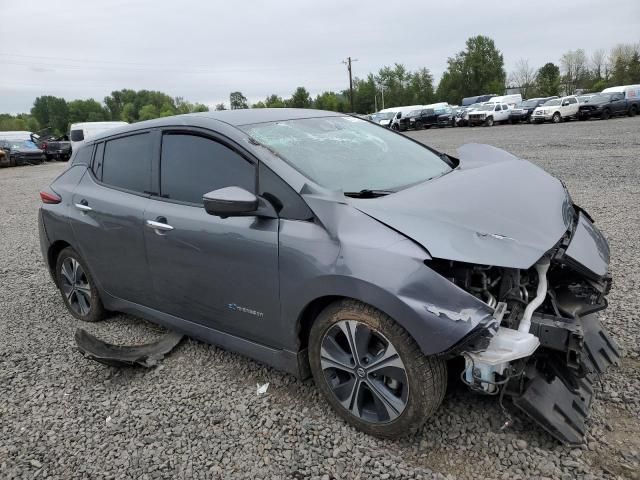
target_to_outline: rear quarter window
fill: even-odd
[[[73,158],[72,163],[74,165],[89,165],[91,161],[91,154],[93,150],[93,145],[86,145],[79,148]]]

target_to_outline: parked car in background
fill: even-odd
[[[136,315],[192,337],[243,354],[304,379],[312,375],[319,391],[342,419],[366,433],[393,439],[417,432],[444,400],[449,367],[472,390],[492,395],[497,405],[505,397],[558,439],[571,445],[582,444],[595,378],[621,359],[618,349],[595,313],[605,309],[611,285],[608,242],[584,210],[574,205],[564,184],[532,163],[492,146],[471,144],[460,147],[456,159],[360,119],[335,112],[284,108],[232,110],[155,119],[101,134],[74,150],[70,167],[42,191],[37,223],[43,260],[70,315],[82,321],[98,322],[109,311]]]
[[[499,103],[487,102],[471,112],[470,111],[468,122],[470,126],[481,125],[490,127],[497,123],[503,123],[509,120],[510,110],[509,106],[505,103]]]
[[[610,92],[608,93],[601,93],[591,97],[579,106],[578,118],[581,120],[586,120],[590,118],[597,118],[606,120],[613,116],[627,115],[629,110],[629,105],[622,92]]]
[[[31,137],[34,142],[45,154],[47,160],[51,160],[68,161],[71,155],[71,143],[67,135],[59,136],[51,135],[50,130],[46,129]]]
[[[611,87],[604,89],[602,93],[623,93],[625,99],[628,103],[628,113],[630,116],[634,116],[640,112],[640,85],[628,85],[624,86]]]
[[[524,121],[531,123],[531,115],[535,109],[537,107],[543,104],[547,101],[552,99],[559,98],[556,96],[551,96],[553,97],[536,98],[525,100],[514,107],[510,111],[509,121],[513,124],[514,123],[518,123]]]
[[[489,101],[496,103],[503,103],[508,105],[512,107],[522,102],[522,98],[521,94],[508,94],[510,95],[496,96],[492,97]]]
[[[564,120],[572,119],[577,117],[580,105],[577,97],[572,95],[550,100],[546,102],[542,105],[536,108],[531,116],[533,123],[542,123],[548,121],[555,123],[559,123]]]
[[[412,112],[416,110],[422,109],[425,107],[422,105],[414,105],[410,106],[394,107],[395,113],[391,123],[391,129],[399,131],[407,130],[408,126],[408,122],[401,122],[402,118]]]
[[[31,165],[43,163],[42,162],[47,159],[44,153],[32,140],[0,140],[0,148],[6,152],[6,154],[9,158],[9,166]]]
[[[381,110],[375,114],[371,115],[371,121],[380,125],[390,128],[391,123],[396,113],[393,109],[386,109],[385,110]]]
[[[1,141],[0,142],[0,167],[5,167],[12,166],[10,160],[8,152],[3,147]]]
[[[461,107],[456,115],[456,126],[468,126],[469,114],[474,111],[478,108],[484,104],[480,103],[475,103],[470,105]]]
[[[407,117],[408,126],[410,129],[414,129],[418,130],[426,128],[428,129],[437,124],[437,118],[438,116],[433,108],[424,108],[426,109],[416,110],[410,113]]]
[[[482,95],[469,97],[466,97],[462,99],[461,106],[465,107],[473,104],[486,102],[497,96],[496,94],[486,94]]]
[[[128,125],[128,122],[118,121],[106,121],[102,122],[91,122],[75,123],[70,126],[69,137],[72,148],[81,142],[105,131],[122,126]]]
[[[450,111],[442,114],[438,115],[437,125],[441,128],[447,126],[456,127],[456,118],[458,113],[462,107],[450,107]]]
[[[31,140],[34,133],[29,131],[0,131],[0,140]]]

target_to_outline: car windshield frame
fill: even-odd
[[[325,116],[250,124],[239,126],[247,135],[264,146],[305,177],[315,183],[330,190],[352,193],[367,191],[382,191],[386,193],[394,193],[453,171],[455,166],[447,156],[407,137],[361,119],[344,116]]]

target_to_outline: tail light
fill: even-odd
[[[43,203],[46,204],[58,204],[62,201],[61,197],[54,192],[46,191],[41,191],[40,193],[40,197]]]

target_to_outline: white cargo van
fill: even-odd
[[[423,105],[411,105],[413,106],[408,106],[394,107],[392,110],[396,112],[391,123],[390,128],[394,130],[400,130],[400,124],[399,122],[402,116],[406,115],[411,112],[417,110],[421,110],[426,107]]]
[[[71,125],[70,128],[69,138],[71,142],[72,147],[86,139],[108,130],[121,126],[128,125],[128,122],[120,121],[107,121],[103,122],[92,122],[76,123]]]
[[[512,94],[510,95],[496,96],[490,99],[491,102],[498,103],[503,103],[508,105],[512,107],[522,102],[522,94]]]

